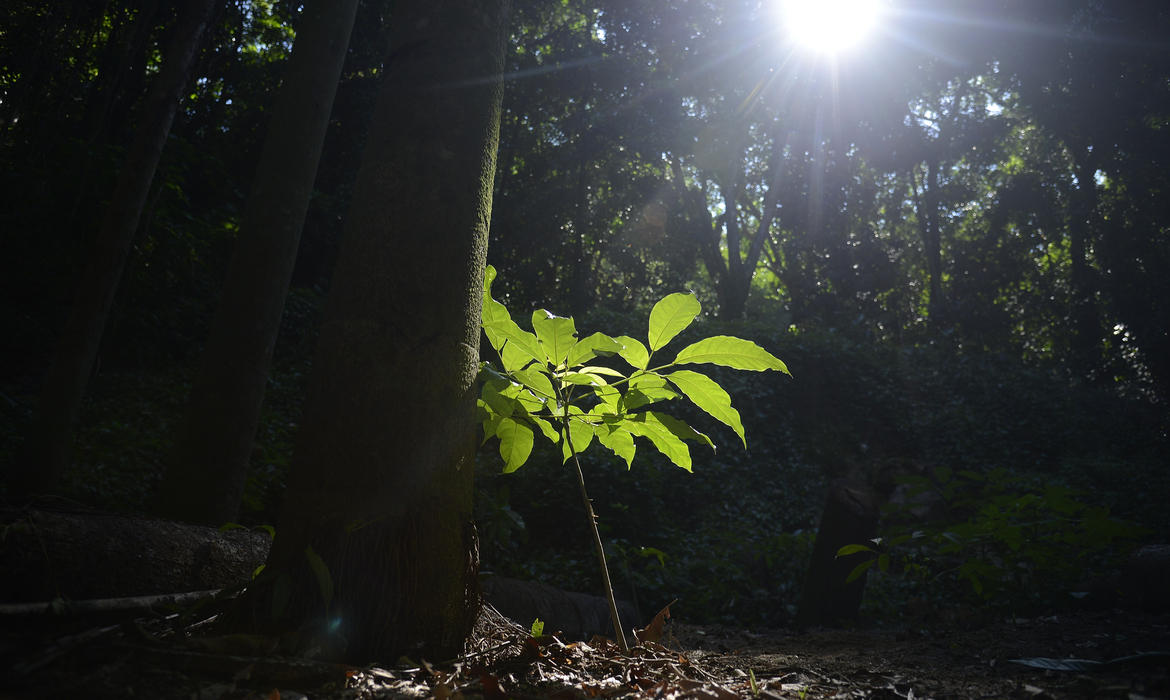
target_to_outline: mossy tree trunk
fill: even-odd
[[[508,32],[509,0],[401,0],[395,8],[391,46],[326,308],[277,534],[265,571],[278,582],[253,587],[223,618],[224,629],[291,631],[322,616],[345,641],[344,658],[351,663],[396,660],[402,654],[439,661],[460,653],[478,608],[474,527],[471,521],[475,403],[481,297],[502,91],[500,76]],[[305,552],[310,545],[328,569],[333,594],[327,607]],[[291,581],[289,602],[274,619],[272,602],[281,598],[281,580]]]
[[[177,429],[154,510],[158,516],[216,527],[235,520],[243,491],[275,343],[322,148],[359,0],[315,0],[306,6],[261,157],[229,268],[182,420]]]
[[[219,0],[194,0],[186,5],[164,61],[148,95],[142,117],[105,214],[60,341],[37,402],[30,428],[8,484],[13,493],[45,493],[53,490],[62,474],[76,417],[96,359],[105,325],[154,175],[190,74]]]

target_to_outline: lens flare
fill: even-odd
[[[870,32],[877,20],[880,12],[879,0],[785,0],[784,5],[784,14],[792,34],[801,43],[820,52],[835,53],[855,45]]]

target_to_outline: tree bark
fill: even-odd
[[[245,481],[276,339],[336,90],[347,51],[358,0],[315,0],[306,6],[262,154],[233,255],[183,417],[177,429],[154,510],[161,517],[214,526],[235,521]]]
[[[846,584],[849,573],[867,557],[864,553],[836,557],[840,548],[850,544],[865,544],[875,536],[879,517],[879,510],[872,496],[838,478],[831,483],[816,539],[795,622],[798,628],[831,624],[857,618],[864,590],[865,574]]]
[[[508,32],[509,0],[454,0],[442,4],[419,0],[401,0],[396,8],[384,78],[356,185],[318,344],[276,540],[266,568],[287,583],[288,604],[272,615],[277,583],[253,587],[220,619],[224,630],[292,631],[323,615],[345,640],[344,658],[351,663],[394,660],[405,653],[430,659],[449,659],[461,652],[478,608],[477,554],[471,517],[475,400],[482,290],[502,92],[500,78]],[[327,566],[333,589],[327,605],[308,548]]]
[[[8,484],[15,493],[41,493],[53,490],[62,473],[73,425],[89,378],[109,312],[154,174],[182,95],[217,0],[194,0],[188,6],[149,95],[143,118],[122,169],[66,325],[36,407],[29,432]]]

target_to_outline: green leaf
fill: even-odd
[[[680,370],[665,376],[700,408],[713,417],[732,428],[740,438],[746,449],[746,439],[739,414],[731,405],[729,395],[716,382],[705,375],[688,370]]]
[[[539,417],[531,415],[527,418],[538,426],[546,437],[555,444],[559,442],[560,438],[559,432],[552,426],[550,422]]]
[[[482,444],[487,442],[491,438],[496,436],[497,431],[504,418],[501,416],[493,414],[490,419],[483,422],[484,439]]]
[[[714,336],[699,341],[681,350],[673,364],[692,364],[709,363],[741,370],[755,371],[778,370],[790,375],[784,363],[751,341],[728,336]]]
[[[871,559],[861,563],[851,571],[847,578],[846,583],[849,583],[855,580],[864,574],[869,568],[873,566],[876,561],[877,560]]]
[[[842,547],[837,551],[836,556],[839,557],[862,552],[874,552],[875,550],[868,546],[863,544],[850,544]]]
[[[561,381],[570,384],[594,386],[597,385],[607,385],[608,383],[604,378],[596,374],[580,372],[567,372],[560,376]]]
[[[308,560],[310,565],[317,580],[325,607],[328,608],[331,603],[333,592],[333,584],[331,576],[327,566],[317,553],[313,549],[311,544],[304,549],[305,556]]]
[[[597,427],[595,431],[597,438],[602,445],[613,451],[615,455],[625,460],[628,469],[632,468],[632,463],[636,450],[632,434],[618,425],[604,424]]]
[[[547,399],[556,399],[554,388],[549,377],[543,370],[536,368],[525,370],[520,370],[512,372],[512,376],[518,381],[533,391],[534,393]]]
[[[615,340],[624,346],[619,352],[620,356],[635,368],[645,370],[649,362],[650,355],[646,348],[640,341],[628,336],[619,336]]]
[[[693,293],[676,293],[668,296],[659,301],[653,308],[650,315],[648,336],[651,352],[659,350],[671,340],[681,331],[691,324],[701,310],[701,306]]]
[[[530,629],[530,633],[532,637],[538,637],[542,636],[544,631],[545,623],[538,618],[536,618],[532,624]]]
[[[570,449],[569,440],[565,440],[562,445],[563,463],[571,457],[574,450],[577,454],[583,453],[591,443],[594,436],[594,427],[588,423],[571,415],[568,421],[569,427],[569,437],[572,442],[572,452]],[[579,415],[583,412],[575,406],[570,406],[570,413]]]
[[[584,366],[579,368],[578,372],[602,375],[624,379],[627,377],[620,372],[606,367],[598,366]]]
[[[485,324],[483,328],[489,339],[497,350],[502,346],[501,355],[505,368],[510,371],[521,369],[530,362],[535,361],[544,365],[545,358],[537,336],[522,330],[512,319],[508,319]],[[506,340],[506,345],[502,345]]]
[[[618,406],[623,394],[617,389],[607,385],[599,385],[593,387],[594,394],[596,395],[604,412],[609,413],[614,413],[618,412]]]
[[[677,437],[683,440],[691,440],[705,444],[715,450],[715,446],[708,436],[695,430],[685,422],[663,413],[651,412],[655,419],[661,423]]]
[[[534,442],[534,431],[525,423],[519,422],[510,418],[503,418],[494,433],[500,438],[500,453],[505,463],[503,473],[512,473],[521,467],[527,460],[531,453]]]
[[[622,350],[622,344],[612,338],[601,333],[596,333],[577,342],[570,350],[566,359],[566,366],[571,368],[584,363],[599,355],[610,355],[618,353]]]
[[[576,332],[573,319],[556,316],[544,310],[536,310],[532,316],[533,327],[547,361],[554,366],[558,366],[565,362],[569,351],[576,342]]]
[[[689,449],[683,441],[661,422],[653,412],[647,412],[632,416],[622,424],[625,429],[634,434],[648,438],[656,448],[678,466],[692,472],[692,463]]]
[[[504,417],[511,416],[514,410],[514,402],[504,394],[511,385],[508,381],[494,380],[484,383],[481,392],[481,400],[497,414]]]
[[[660,400],[673,400],[681,395],[671,389],[663,377],[653,373],[635,374],[628,383],[629,389],[622,399],[620,405],[622,411],[629,411]]]
[[[494,300],[490,294],[492,284],[497,275],[495,268],[489,264],[485,269],[485,275],[483,287],[483,300],[481,314],[481,323],[485,324],[505,319],[510,319],[510,315],[507,311],[504,305]]]

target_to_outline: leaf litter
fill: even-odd
[[[403,657],[395,664],[357,668],[272,653],[273,641],[198,637],[201,622],[175,630],[175,619],[157,618],[87,629],[4,630],[0,635],[0,689],[2,698],[157,698],[164,700],[383,700],[416,698],[420,700],[775,700],[893,698],[1021,698],[1042,700],[1084,698],[1170,698],[1170,673],[1165,652],[1170,646],[1170,617],[1118,611],[1088,612],[1027,620],[1012,619],[971,629],[937,626],[880,630],[747,630],[718,626],[692,626],[673,619],[669,605],[633,636],[639,641],[625,656],[610,639],[564,640],[557,633],[536,635],[486,606],[466,651],[459,658],[437,662]],[[1009,662],[1021,658],[1046,659],[1035,668]],[[1091,659],[1096,664],[1056,663]]]

